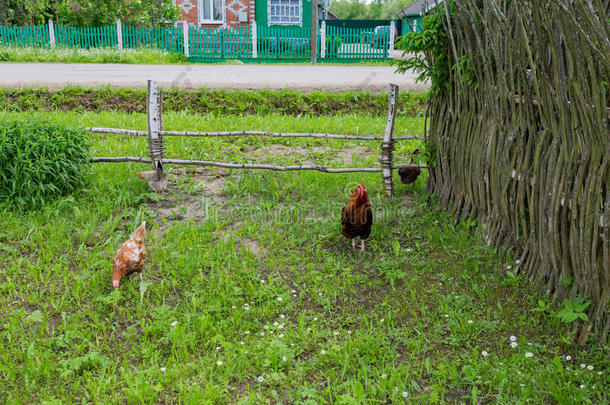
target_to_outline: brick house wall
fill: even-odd
[[[237,27],[249,25],[255,20],[255,0],[225,0],[225,4],[224,15],[225,19],[224,24],[214,23],[206,23],[200,24],[199,19],[199,0],[176,0],[175,4],[181,8],[182,14],[182,20],[187,22],[190,25],[209,27],[218,27],[222,26]],[[239,23],[239,12],[245,12],[248,18],[246,23]]]

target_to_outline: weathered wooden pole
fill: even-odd
[[[53,22],[50,18],[48,21],[49,35],[50,48],[54,48],[56,44],[55,32]]]
[[[122,27],[122,23],[120,19],[117,19],[116,23],[117,41],[117,46],[119,50],[123,50],[123,42]]]
[[[392,196],[393,192],[393,180],[392,176],[393,164],[393,153],[395,141],[393,138],[394,126],[395,118],[397,110],[397,102],[399,89],[397,85],[393,84],[390,84],[388,99],[388,113],[384,135],[384,139],[381,146],[381,155],[380,162],[383,170],[382,171],[383,181],[385,190],[388,197]]]
[[[311,63],[316,65],[317,59],[317,47],[318,27],[317,12],[318,4],[318,0],[312,0],[312,16],[311,37],[311,41],[310,45],[311,53]]]
[[[159,133],[162,129],[162,95],[156,82],[148,79],[147,98],[148,135],[149,151],[153,169],[156,173],[156,181],[159,181],[165,178],[165,175],[161,161],[164,157],[163,148],[163,141],[162,137]]]

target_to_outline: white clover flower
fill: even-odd
[[[174,326],[178,325],[178,321],[176,320],[177,321],[173,321],[171,324],[172,327],[176,327]]]
[[[383,323],[385,319],[383,318],[379,320],[381,321],[379,322]]]
[[[350,330],[347,331],[348,335],[351,335],[352,331]]]
[[[527,342],[528,346],[532,346],[532,343],[528,342],[528,344]]]
[[[246,335],[250,333],[249,329],[248,331],[247,329],[244,333],[245,335],[246,333]]]
[[[572,357],[570,355],[566,355],[565,358],[566,361],[571,361]]]
[[[318,295],[321,297],[322,295],[321,291]]]
[[[166,368],[164,367],[160,367],[159,371],[160,370],[162,372],[166,372]]]
[[[277,321],[273,323],[274,326],[278,326],[279,324]]]
[[[438,285],[441,286],[442,286],[442,282],[439,282]]]
[[[282,300],[283,300],[281,296],[278,296],[277,299],[278,302],[282,302]]]
[[[447,318],[449,317],[449,314],[445,314],[444,317]]]
[[[594,366],[592,365],[588,365],[587,368],[588,370],[592,371],[594,368]]]
[[[270,334],[274,334],[274,331],[272,330],[269,331]]]
[[[387,373],[386,375],[385,373],[381,375],[381,377],[382,379],[386,379],[387,377]]]
[[[511,342],[515,342],[517,338],[515,337],[517,336],[512,335],[514,336],[510,336],[510,338],[509,338]]]
[[[278,329],[283,329],[284,328],[284,324],[280,324],[278,327]]]
[[[242,345],[246,344],[242,341],[240,341],[240,344]]]
[[[402,394],[403,398],[407,398],[408,397],[408,393],[405,391],[403,391]]]
[[[602,376],[600,375],[602,375],[602,371],[598,371],[598,375]]]
[[[282,355],[282,359],[285,363],[287,361],[287,357],[284,355],[283,357]]]
[[[583,368],[583,370],[586,366],[586,364],[580,364],[580,368]]]
[[[326,351],[325,350],[321,350],[320,354],[321,353],[323,355],[327,354],[326,353]]]
[[[580,387],[580,389],[584,389],[585,385],[583,384],[581,384]]]
[[[264,327],[262,327],[266,330],[270,328],[269,327],[268,325],[264,325]]]
[[[222,366],[223,362],[220,360],[218,360],[217,363],[218,366]]]
[[[518,258],[515,262],[515,264],[519,265],[521,262]]]
[[[518,345],[518,343],[513,341],[513,342],[510,343],[510,345],[512,348],[516,348]]]
[[[520,385],[521,387],[525,387],[525,384],[521,383]]]
[[[262,376],[260,376],[256,379],[260,382],[263,382],[264,381],[264,377]]]
[[[264,278],[263,280],[262,278],[260,281],[261,284],[264,284],[265,282]]]
[[[411,252],[414,251],[410,248],[406,248],[405,251],[407,252]]]
[[[294,294],[296,294],[296,290],[294,289],[293,289],[290,291]]]
[[[533,357],[533,353],[531,352],[527,352],[525,355],[525,357],[529,358]]]
[[[473,322],[473,320],[468,320],[467,322],[468,324],[472,324]]]
[[[249,306],[245,306],[244,308],[247,312],[250,308]]]
[[[279,334],[278,336],[280,339],[284,337],[284,335],[283,334]]]
[[[307,331],[311,331],[311,327],[309,327],[308,326]]]
[[[235,310],[236,308],[236,306],[234,305],[232,305],[232,309]]]
[[[313,320],[316,321],[319,319],[316,317],[315,316]]]
[[[481,353],[483,357],[485,357],[489,354],[485,351],[482,351]]]
[[[265,333],[262,331],[261,333],[260,331],[260,336],[264,336]]]
[[[284,319],[285,317],[284,313],[283,315],[282,313],[280,316],[281,319]]]
[[[339,333],[340,332],[336,331],[334,333],[335,337],[337,335],[339,335]]]
[[[217,351],[221,350],[221,346],[217,346],[216,349]]]

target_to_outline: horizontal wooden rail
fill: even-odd
[[[312,138],[335,139],[348,139],[355,140],[378,141],[383,140],[383,137],[368,136],[360,135],[349,135],[318,133],[301,133],[279,132],[244,130],[242,131],[221,131],[213,132],[207,131],[203,132],[195,131],[159,131],[159,135],[166,136],[206,137],[237,136],[242,136],[255,135],[273,137]],[[96,133],[107,133],[120,135],[143,136],[147,136],[147,132],[143,131],[111,128],[97,128],[91,127],[85,129],[89,132]],[[392,138],[395,140],[408,140],[417,139],[424,140],[424,136],[404,136]]]
[[[165,165],[187,165],[204,166],[234,169],[257,169],[281,171],[314,170],[331,173],[368,172],[381,172],[383,168],[329,168],[324,166],[302,165],[283,166],[263,164],[252,164],[226,163],[209,161],[174,159],[160,159],[161,163]],[[145,163],[151,163],[151,159],[144,157],[94,157],[89,160],[93,163],[107,162],[108,163],[132,162]],[[425,169],[428,167],[424,165],[405,164],[393,166],[394,170],[404,167],[414,167]]]

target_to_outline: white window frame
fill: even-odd
[[[213,0],[197,0],[198,17],[198,21],[200,25],[205,24],[224,24],[226,20],[226,7],[225,0],[222,0],[222,20],[217,20],[203,19],[203,6],[204,2],[209,2],[213,4]]]
[[[273,25],[296,26],[302,27],[303,23],[303,1],[306,1],[304,0],[299,0],[298,10],[299,16],[299,21],[298,23],[292,22],[271,22],[271,0],[267,0],[267,25],[269,26]],[[281,1],[283,0],[278,0]]]

